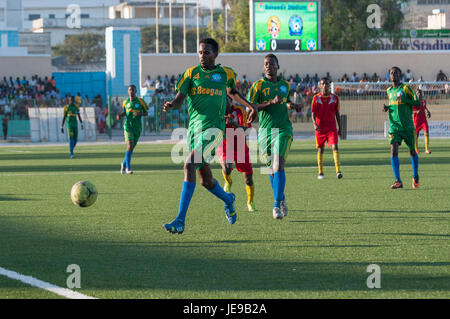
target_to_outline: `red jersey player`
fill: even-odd
[[[318,150],[317,158],[318,162],[318,179],[324,179],[323,168],[323,155],[325,142],[332,147],[334,160],[336,171],[336,175],[338,179],[343,177],[340,168],[338,145],[338,135],[341,135],[340,126],[340,115],[339,111],[340,105],[338,96],[334,94],[330,93],[330,84],[329,79],[325,77],[320,80],[319,85],[321,92],[317,94],[313,97],[311,109],[312,115],[312,121],[314,126],[316,139],[316,146]]]
[[[247,123],[247,114],[245,108],[238,105],[234,105],[227,98],[226,123],[226,134],[221,146],[217,150],[217,154],[221,161],[222,171],[225,182],[224,189],[226,192],[230,192],[232,184],[231,173],[233,169],[233,164],[235,163],[236,169],[243,174],[244,180],[246,185],[246,189],[248,197],[247,206],[249,211],[256,211],[254,200],[254,193],[253,170],[249,154],[249,149],[247,145],[246,137],[244,131],[252,125]],[[226,140],[234,137],[234,142]]]
[[[420,106],[418,107],[414,106],[413,111],[413,116],[414,124],[416,132],[416,143],[415,147],[417,153],[419,153],[418,146],[418,140],[420,131],[423,130],[425,139],[426,154],[431,154],[431,151],[429,147],[429,130],[427,118],[431,118],[431,113],[427,108],[425,99],[423,99],[423,94],[422,90],[418,90],[417,95],[420,102]]]

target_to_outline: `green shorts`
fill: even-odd
[[[268,131],[261,128],[258,134],[258,143],[259,149],[264,161],[267,166],[271,166],[273,157],[274,155],[278,155],[286,161],[290,150],[293,138],[292,131],[280,130],[277,134],[269,133],[265,133]]]
[[[201,154],[202,158],[194,158],[195,162],[201,164],[196,168],[199,169],[207,163],[210,163],[214,157],[216,153],[216,149],[220,146],[223,140],[224,135],[223,131],[217,128],[210,128],[206,130],[199,132],[195,135],[193,130],[189,130],[188,137],[188,141],[189,149],[191,152],[195,150],[200,154]]]
[[[141,132],[141,128],[124,128],[124,134],[126,143],[127,142],[131,140],[132,142],[133,140],[133,146],[134,148],[137,144],[140,137]]]
[[[77,141],[78,135],[78,125],[68,125],[67,128],[67,132],[70,140],[71,139],[75,139],[73,140]]]
[[[390,132],[389,134],[390,144],[397,143],[401,146],[402,141],[405,141],[405,143],[410,151],[415,150],[415,142],[417,137],[416,134],[414,127],[413,129],[406,131],[402,131]]]

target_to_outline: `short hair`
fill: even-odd
[[[397,66],[393,66],[392,68],[391,66],[391,69],[395,69],[401,74],[402,74],[402,70],[398,67]]]
[[[137,90],[136,86],[133,84],[132,84],[128,86],[130,88],[131,87],[135,89],[136,90]]]
[[[268,58],[270,58],[274,60],[277,64],[279,67],[279,62],[277,57],[275,57],[277,56],[271,53],[268,54],[265,56],[265,59]]]
[[[323,77],[319,79],[321,80],[318,82],[323,81],[330,82],[330,79],[327,77]]]
[[[207,45],[211,45],[213,52],[217,54],[219,51],[219,46],[216,40],[215,40],[211,38],[205,38],[200,40],[199,44],[203,44],[202,43]]]

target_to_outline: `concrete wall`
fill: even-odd
[[[333,79],[341,78],[346,72],[349,77],[355,72],[360,76],[364,73],[371,75],[376,72],[383,80],[390,66],[398,66],[403,70],[410,69],[416,80],[422,75],[425,81],[434,81],[438,72],[442,69],[446,74],[450,76],[450,52],[446,51],[370,51],[348,52],[324,52],[291,54],[287,53],[276,53],[280,64],[280,71],[287,76],[298,74],[302,77],[308,74],[313,76],[316,72],[320,77],[329,72]],[[193,54],[159,54],[141,54],[141,75],[142,83],[149,74],[154,80],[158,75],[177,75],[184,72],[187,68],[199,64],[197,55]],[[253,81],[260,77],[263,70],[264,53],[241,53],[235,54],[226,53],[218,55],[216,62],[234,69],[240,79],[245,74],[249,80]]]
[[[0,64],[1,76],[7,76],[20,77],[25,76],[29,78],[33,75],[38,75],[42,78],[46,76],[51,77],[52,72],[51,59],[51,55],[40,55],[36,56],[0,56]]]

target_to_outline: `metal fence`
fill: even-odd
[[[346,117],[346,134],[356,136],[378,136],[383,133],[387,116],[382,110],[383,104],[388,104],[386,91],[392,84],[385,82],[374,83],[370,82],[359,83],[345,82],[333,82],[332,91],[339,96],[341,103],[340,113]],[[143,96],[149,107],[148,116],[143,118],[143,128],[142,135],[151,135],[170,134],[174,128],[187,127],[189,119],[186,100],[179,109],[168,112],[163,112],[164,103],[174,98],[174,93],[158,94]],[[10,138],[30,139],[30,127],[28,113],[29,107],[63,107],[65,103],[64,99],[50,99],[38,100],[22,99],[17,99],[9,101],[0,100],[0,123],[5,115],[9,120],[7,133]],[[450,82],[415,82],[409,83],[414,90],[422,89],[428,107],[432,114],[431,121],[450,122]],[[123,119],[119,121],[115,118],[121,111],[123,102],[128,96],[113,96],[108,99],[106,108],[96,107],[96,126],[97,134],[123,135]],[[296,94],[291,96],[291,100],[297,103],[303,103],[304,107],[301,113],[290,109],[289,114],[296,135],[313,136],[314,131],[311,120],[311,104],[313,96],[318,91],[311,91],[303,96]],[[0,136],[3,140],[3,130],[0,130]],[[257,121],[253,126],[258,126]]]

